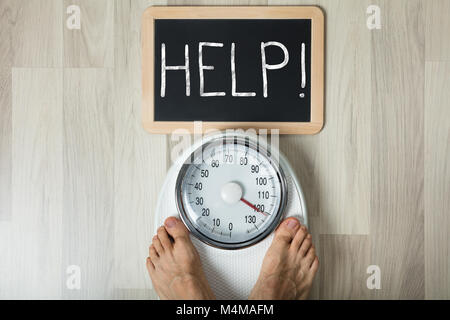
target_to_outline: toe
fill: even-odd
[[[172,243],[166,230],[164,226],[160,227],[157,232],[158,236],[158,237],[162,245],[165,250],[170,250],[168,249],[172,248]]]
[[[293,240],[292,241],[291,248],[293,248],[296,252],[299,249],[302,243],[307,235],[307,230],[305,226],[303,224],[297,231]]]
[[[317,256],[316,256],[312,264],[310,269],[313,276],[314,276],[318,269],[319,265],[319,261]]]
[[[175,241],[178,239],[187,239],[189,234],[189,233],[183,222],[178,219],[174,217],[170,217],[165,220],[165,226],[168,233]]]
[[[147,257],[146,262],[146,266],[149,273],[153,273],[153,272],[155,269],[155,267],[152,262],[150,257]]]
[[[319,261],[317,256],[315,256],[312,263],[310,268],[304,272],[305,278],[304,278],[307,283],[312,284],[319,267]]]
[[[151,245],[149,249],[149,255],[152,262],[154,264],[158,261],[159,257],[159,256],[154,246],[155,245]]]
[[[303,258],[306,254],[310,248],[312,244],[312,238],[310,234],[309,233],[303,241],[298,252],[300,258]]]
[[[303,258],[301,263],[304,268],[309,269],[311,269],[310,268],[316,257],[316,254],[314,245],[312,245],[308,251],[305,257]]]
[[[158,236],[154,236],[153,239],[152,244],[155,248],[159,256],[164,252],[164,250],[160,240]]]
[[[292,241],[293,240],[300,225],[299,221],[297,219],[293,218],[288,218],[282,222],[278,228],[275,233],[274,242],[272,243],[276,244],[285,245],[289,245]]]

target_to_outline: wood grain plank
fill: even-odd
[[[115,187],[114,194],[114,287],[119,289],[115,291],[118,297],[126,299],[156,297],[155,293],[151,290],[142,290],[152,288],[145,265],[145,259],[148,255],[148,247],[151,242],[154,230],[153,223],[157,199],[164,180],[167,168],[166,151],[166,135],[150,135],[142,129],[141,109],[142,89],[141,91],[140,18],[149,1],[129,1],[117,0],[115,6],[115,50],[116,54],[114,74],[114,183]]]
[[[431,62],[425,64],[425,148],[424,152],[425,158],[425,184],[424,188],[425,218],[425,298],[430,299],[450,299],[450,219],[449,215],[450,209],[450,145],[450,62]]]
[[[372,254],[372,263],[381,267],[382,279],[382,290],[374,290],[372,297],[390,299],[424,299],[424,207],[423,194],[424,172],[424,56],[423,9],[421,1],[379,1],[383,15],[382,29],[372,33],[372,97],[373,101],[371,126],[372,130],[371,152],[372,156],[371,220],[370,227]]]
[[[272,6],[283,5],[293,5],[291,6],[298,5],[320,5],[320,3],[321,1],[301,0],[268,0],[268,5]],[[329,0],[324,0],[327,1]]]
[[[159,298],[154,290],[138,289],[115,289],[114,292],[114,299],[123,300],[158,300]]]
[[[66,298],[81,298],[86,299],[99,298],[104,299],[113,297],[113,277],[112,273],[114,249],[114,170],[114,140],[113,75],[111,71],[106,69],[65,69],[64,74],[64,214],[63,260],[66,266],[75,265],[80,266],[82,279],[80,290],[65,290],[62,295]]]
[[[0,2],[0,59],[2,68],[11,67],[13,63],[13,30],[14,26],[17,7],[14,4],[13,0],[4,0]]]
[[[251,5],[267,5],[268,0],[167,0],[167,5],[192,6],[217,6],[221,5],[230,6],[236,5],[234,6],[242,5],[240,6]]]
[[[79,30],[75,29],[71,30],[64,26],[64,67],[114,67],[114,1],[106,0],[64,0],[64,9],[71,5],[76,5],[80,7],[81,27]],[[66,19],[69,16],[65,15]]]
[[[425,11],[426,9],[425,26],[426,37],[425,40],[425,57],[426,61],[450,61],[450,38],[448,35],[448,30],[450,30],[450,1],[446,0],[435,0],[431,1],[424,1]]]
[[[62,71],[53,69],[13,69],[12,78],[12,100],[13,104],[12,125],[12,159],[13,163],[12,178],[12,220],[2,231],[0,238],[0,251],[2,258],[2,275],[8,275],[0,277],[0,299],[37,299],[60,298],[62,284],[60,276],[62,272],[61,263],[62,249],[61,245],[62,227]]]
[[[12,158],[12,98],[11,94],[12,90],[12,83],[11,66],[0,67],[0,221],[10,220],[11,216],[11,208]]]
[[[367,299],[369,290],[366,285],[366,280],[368,276],[366,270],[369,265],[370,248],[370,244],[368,236],[362,235],[320,235],[320,258],[321,263],[320,272],[321,281],[320,286],[320,299]]]
[[[280,138],[280,149],[290,162],[290,163],[298,177],[304,193],[309,217],[319,217],[320,204],[319,200],[321,196],[321,188],[320,184],[321,180],[321,173],[318,166],[319,149],[318,144],[319,140],[319,136],[304,136],[300,137],[296,136],[290,136],[282,135]]]
[[[369,234],[371,163],[370,151],[371,141],[371,87],[370,83],[371,77],[370,31],[365,27],[365,15],[366,5],[365,1],[355,0],[343,1],[322,1],[321,5],[327,13],[327,32],[326,49],[327,53],[326,100],[326,123],[324,129],[319,135],[319,157],[318,170],[324,179],[321,184],[320,199],[321,233],[330,234]]]
[[[0,221],[5,221],[11,219],[11,177],[12,167],[11,156],[12,148],[11,144],[12,140],[12,86],[11,82],[12,80],[11,69],[13,62],[13,48],[12,41],[15,10],[16,8],[10,0],[0,2],[0,95]]]
[[[62,39],[62,2],[58,0],[16,0],[13,5],[17,8],[17,15],[15,19],[15,25],[13,33],[14,67],[62,67],[62,61],[63,44]]]
[[[17,8],[11,0],[0,1],[0,59],[1,63],[0,68],[0,221],[8,221],[11,217],[11,206],[12,158],[12,79],[11,69],[13,64],[13,37],[14,19],[17,14],[16,11]]]

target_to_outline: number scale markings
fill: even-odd
[[[273,228],[273,224],[278,222],[280,207],[282,203],[281,193],[284,189],[278,176],[279,172],[270,159],[247,145],[237,143],[231,144],[220,143],[207,146],[200,153],[202,157],[201,161],[193,161],[196,165],[192,164],[188,165],[181,183],[181,199],[187,205],[183,206],[186,219],[192,222],[192,226],[202,237],[220,244],[238,244],[247,242],[257,238],[269,228]],[[238,193],[236,198],[230,203],[225,202],[224,189],[227,184],[233,184]],[[231,194],[225,194],[228,198]],[[202,223],[198,222],[202,217]]]

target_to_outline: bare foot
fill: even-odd
[[[147,259],[147,268],[155,289],[160,298],[165,300],[204,299],[215,299],[214,295],[204,275],[199,256],[189,237],[189,232],[181,221],[173,216],[165,220],[165,226],[160,227],[157,232],[149,249],[149,256]]]
[[[294,218],[289,218],[282,222],[276,231],[273,241],[264,258],[260,274],[258,279],[250,295],[249,299],[275,300],[275,299],[298,300],[302,300],[307,298],[315,275],[319,265],[311,237],[305,226],[301,226],[298,220]]]

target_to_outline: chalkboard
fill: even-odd
[[[145,12],[143,20],[143,57],[144,127],[154,133],[168,133],[181,128],[193,131],[194,121],[202,121],[203,132],[210,128],[224,129],[231,128],[279,129],[281,133],[317,133],[323,125],[323,14],[317,7],[153,7]]]

